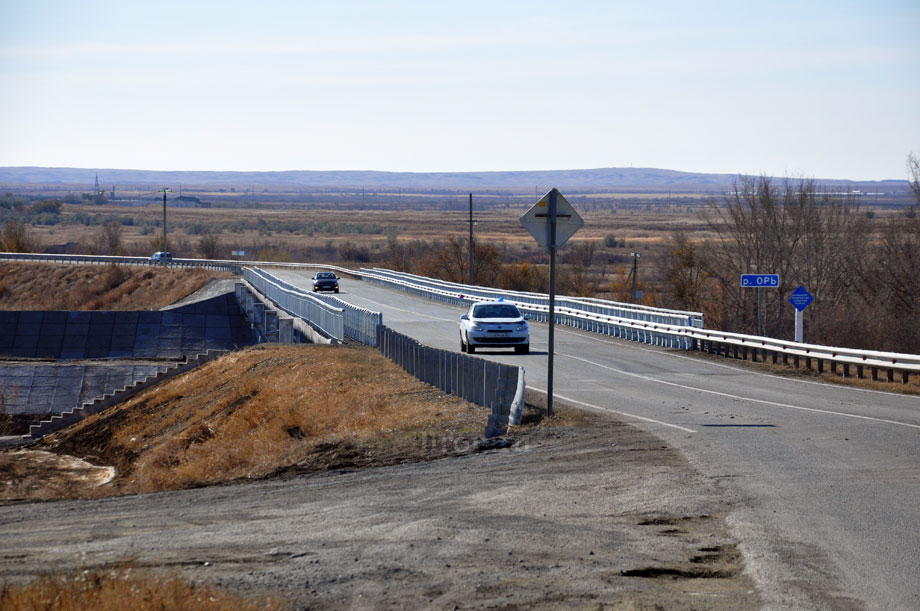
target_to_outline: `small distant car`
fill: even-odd
[[[339,293],[338,277],[332,272],[318,272],[312,279],[314,292],[323,291],[334,291],[335,293]]]
[[[159,251],[150,256],[149,259],[150,262],[158,263],[171,262],[172,260],[172,256],[170,252],[163,251]]]
[[[470,307],[469,312],[461,316],[460,325],[461,352],[474,353],[478,347],[512,347],[517,354],[528,354],[530,347],[530,328],[525,315],[513,304],[501,301],[488,301],[474,304]]]

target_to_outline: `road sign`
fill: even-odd
[[[556,252],[575,232],[583,226],[584,221],[556,188],[552,188],[532,207],[520,219],[522,224],[543,248],[549,252],[550,258],[548,340],[548,348],[546,402],[546,417],[553,417],[553,372],[554,350],[555,296],[555,286]]]
[[[788,301],[800,312],[802,311],[815,299],[803,286],[799,286],[792,294]]]
[[[555,195],[556,207],[556,238],[554,246],[558,249],[583,226],[584,221],[571,205],[557,189],[553,188],[548,192],[520,218],[521,223],[544,249],[549,250],[551,239],[550,198]]]
[[[774,287],[772,288],[779,287],[779,274],[743,274],[741,277],[741,287],[762,288]]]

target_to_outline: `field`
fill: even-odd
[[[900,185],[885,192],[833,191],[809,181],[774,181],[765,178],[744,180],[731,187],[670,190],[666,187],[567,189],[565,195],[583,217],[586,225],[559,251],[556,294],[612,299],[704,313],[709,328],[759,334],[754,296],[738,291],[739,274],[765,269],[782,275],[782,286],[766,296],[764,335],[792,339],[793,315],[785,297],[802,284],[817,297],[806,313],[811,342],[898,352],[920,351],[920,335],[891,329],[914,316],[920,287],[903,279],[917,263],[897,254],[916,252],[920,231],[912,196]],[[116,198],[35,188],[25,193],[8,192],[0,201],[4,249],[84,254],[117,254],[143,256],[166,248],[177,257],[323,263],[355,268],[378,266],[458,282],[469,282],[469,194],[443,189],[249,187],[190,186],[168,196],[166,246],[163,244],[163,202],[150,187],[120,187]],[[549,291],[548,255],[519,223],[520,217],[543,192],[535,189],[481,189],[473,193],[474,283],[512,290],[544,292]],[[887,295],[884,317],[875,316],[878,294]],[[874,322],[862,328],[848,324],[849,314]],[[740,225],[732,221],[732,214],[749,215]]]

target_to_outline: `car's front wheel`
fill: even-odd
[[[514,346],[515,353],[518,354],[529,354],[529,344],[525,345],[519,346]]]

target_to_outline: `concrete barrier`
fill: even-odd
[[[179,368],[186,370],[190,363],[200,363],[200,355],[215,354],[258,343],[259,337],[245,317],[232,291],[208,299],[160,311],[0,311],[0,359],[8,359],[0,367],[0,411],[13,415],[55,416],[67,412],[84,414],[83,406],[121,393]],[[48,426],[38,429],[47,433]]]

